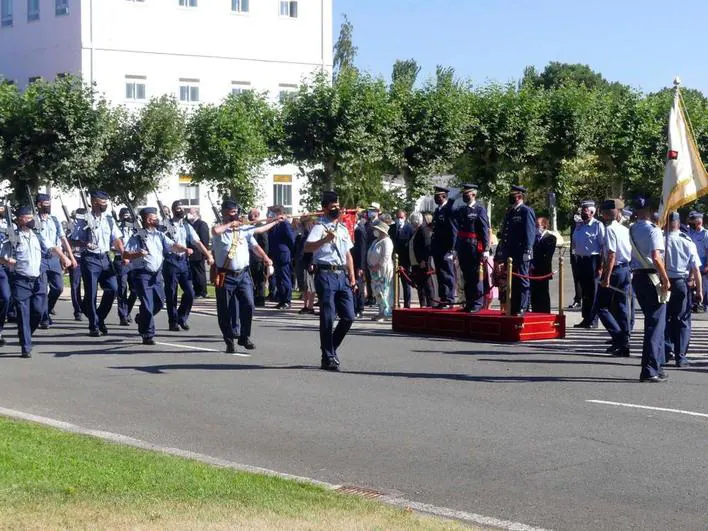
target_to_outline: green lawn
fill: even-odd
[[[233,529],[461,529],[460,524],[431,518],[356,497],[336,493],[313,485],[214,467],[194,461],[118,445],[93,438],[76,435],[34,424],[0,418],[0,528],[25,529],[62,528],[163,529],[188,528]]]

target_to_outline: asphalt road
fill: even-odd
[[[60,301],[58,318],[52,330],[37,332],[34,359],[20,360],[13,329],[5,331],[11,344],[0,350],[0,406],[244,463],[336,483],[366,487],[423,502],[553,529],[706,529],[708,525],[708,417],[587,402],[598,400],[708,413],[708,327],[701,321],[694,332],[695,362],[690,369],[671,369],[668,384],[639,384],[638,358],[616,359],[603,355],[605,335],[599,330],[569,331],[569,339],[513,346],[394,335],[389,325],[358,321],[340,351],[344,373],[320,372],[316,318],[269,310],[259,312],[253,336],[258,348],[247,358],[224,354],[211,304],[202,302],[189,332],[167,333],[164,312],[159,317],[159,346],[142,347],[134,327],[118,327],[114,316],[110,336],[96,340],[70,319],[69,304]]]

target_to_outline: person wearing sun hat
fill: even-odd
[[[393,264],[392,260],[393,248],[393,243],[389,235],[391,224],[382,216],[372,226],[376,240],[372,243],[367,252],[367,263],[371,272],[372,290],[378,309],[378,313],[372,320],[381,321],[392,317],[393,295],[392,287],[393,275]]]

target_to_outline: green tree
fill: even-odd
[[[334,46],[333,63],[334,75],[336,79],[341,71],[354,68],[354,62],[358,49],[353,43],[353,34],[354,28],[346,14],[342,16],[344,20],[340,28],[340,34]]]
[[[268,160],[274,158],[274,131],[279,131],[277,113],[264,94],[250,91],[228,96],[220,105],[201,105],[187,121],[187,147],[185,153],[185,161],[195,183],[205,183],[215,186],[220,193],[234,197],[245,207],[254,206],[257,197],[264,166]]]
[[[571,85],[583,86],[588,89],[593,89],[605,87],[609,85],[608,81],[604,79],[601,74],[593,71],[588,65],[563,63],[559,62],[550,62],[540,74],[533,66],[526,67],[521,82],[522,86],[537,88],[554,89],[564,86]]]

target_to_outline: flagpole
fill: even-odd
[[[670,224],[669,217],[671,213],[670,211],[663,212],[663,216],[665,220],[665,226],[664,230],[665,236],[665,242],[664,263],[666,271],[670,270],[668,261],[669,257],[668,247],[669,241]],[[674,100],[680,99],[680,90],[681,80],[679,76],[676,76],[673,81],[674,91]]]

